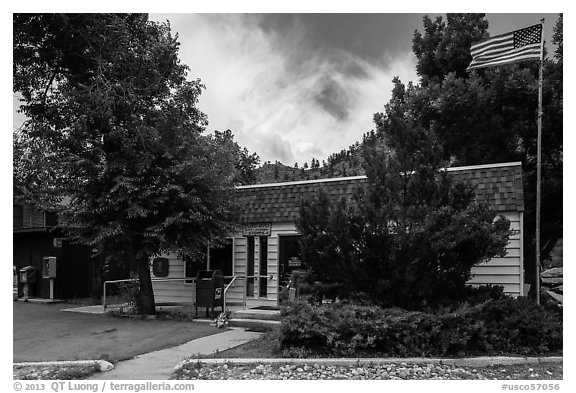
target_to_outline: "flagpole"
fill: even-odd
[[[536,241],[535,275],[536,303],[540,305],[540,271],[541,259],[540,236],[541,214],[541,155],[542,133],[542,98],[543,76],[544,44],[544,24],[545,18],[540,21],[542,25],[541,36],[541,53],[539,75],[538,106],[538,124],[537,147],[537,181],[536,204]]]

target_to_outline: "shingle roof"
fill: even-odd
[[[240,206],[237,221],[241,223],[276,222],[291,222],[297,219],[301,199],[307,196],[317,194],[321,188],[330,196],[336,198],[345,194],[352,195],[357,188],[364,187],[366,180],[366,176],[356,176],[343,178],[255,185],[238,187],[236,191],[237,200]],[[476,191],[477,198],[487,200],[493,210],[500,212],[509,211],[524,211],[522,180],[522,171],[521,162],[451,168],[447,170],[454,175],[457,180],[468,182],[477,186]]]

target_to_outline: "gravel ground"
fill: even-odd
[[[57,366],[54,365],[50,366],[13,366],[13,380],[75,380],[84,379],[98,371],[95,365],[88,366],[84,365],[80,366]]]
[[[235,365],[229,364],[211,364],[199,363],[194,359],[177,366],[173,379],[188,380],[260,379],[273,380],[291,380],[366,379],[389,380],[461,380],[465,379],[488,380],[562,380],[562,363],[551,363],[480,367],[476,368],[428,364],[410,364],[402,363],[398,364],[351,366],[334,366],[320,365],[312,363],[295,365],[287,364],[261,365],[249,364]]]

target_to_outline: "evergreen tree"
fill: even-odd
[[[477,70],[470,73],[463,72],[466,64],[465,56],[458,55],[469,51],[469,43],[487,37],[487,24],[481,15],[449,16],[446,24],[440,18],[433,22],[425,18],[423,35],[416,33],[413,42],[414,51],[418,59],[417,69],[422,83],[416,86],[405,86],[396,78],[391,102],[386,106],[386,112],[400,111],[420,125],[434,131],[444,149],[444,158],[454,165],[469,165],[516,161],[523,163],[525,200],[524,245],[527,282],[534,282],[534,257],[537,125],[538,95],[538,61],[529,61]],[[563,174],[563,80],[562,32],[563,18],[560,14],[554,28],[553,43],[557,46],[552,59],[545,59],[543,89],[542,214],[541,231],[543,260],[548,256],[558,238],[562,236],[563,220],[562,180]]]
[[[423,17],[424,35],[415,30],[413,41],[413,51],[418,60],[416,69],[418,74],[422,79],[422,84],[426,85],[430,82],[440,82],[448,73],[453,72],[459,77],[467,78],[466,69],[471,60],[470,47],[472,43],[488,38],[488,23],[484,18],[485,14],[448,14],[445,22],[440,15],[433,21],[427,16]]]
[[[343,197],[337,202],[332,201],[325,195],[303,202],[297,226],[302,235],[303,259],[311,267],[313,279],[322,283],[316,287],[318,293],[333,296],[336,289],[339,297],[358,298],[386,306],[418,308],[462,299],[472,266],[496,256],[503,254],[510,235],[509,221],[503,217],[496,218],[485,203],[476,201],[472,186],[455,182],[448,172],[440,170],[445,165],[442,149],[433,132],[420,127],[401,113],[375,116],[378,132],[384,135],[385,145],[380,144],[364,149],[367,180],[366,189],[356,194],[352,201]]]
[[[236,175],[233,181],[237,185],[247,185],[256,183],[256,168],[260,161],[260,157],[255,153],[250,154],[247,148],[242,148],[238,143],[234,141],[234,137],[231,130],[227,130],[223,132],[215,131],[214,133],[216,141],[219,143],[233,155],[235,159]]]

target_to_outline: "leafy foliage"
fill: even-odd
[[[415,30],[413,41],[413,51],[418,60],[416,69],[418,74],[422,79],[422,84],[426,85],[430,82],[440,82],[449,72],[455,72],[458,77],[466,77],[466,69],[472,59],[469,49],[472,43],[488,38],[488,23],[484,18],[485,14],[447,14],[446,23],[440,15],[433,21],[427,16],[423,17],[424,35]]]
[[[58,212],[62,226],[71,237],[127,262],[139,275],[143,311],[154,314],[154,304],[148,263],[151,256],[170,249],[193,250],[228,230],[236,162],[234,152],[229,150],[231,137],[201,135],[207,122],[204,114],[196,108],[203,86],[199,80],[187,80],[187,67],[178,60],[178,42],[171,34],[169,24],[152,22],[143,14],[14,14],[14,90],[22,95],[21,110],[29,119],[19,132],[15,170],[15,183],[26,197],[46,209]]]

